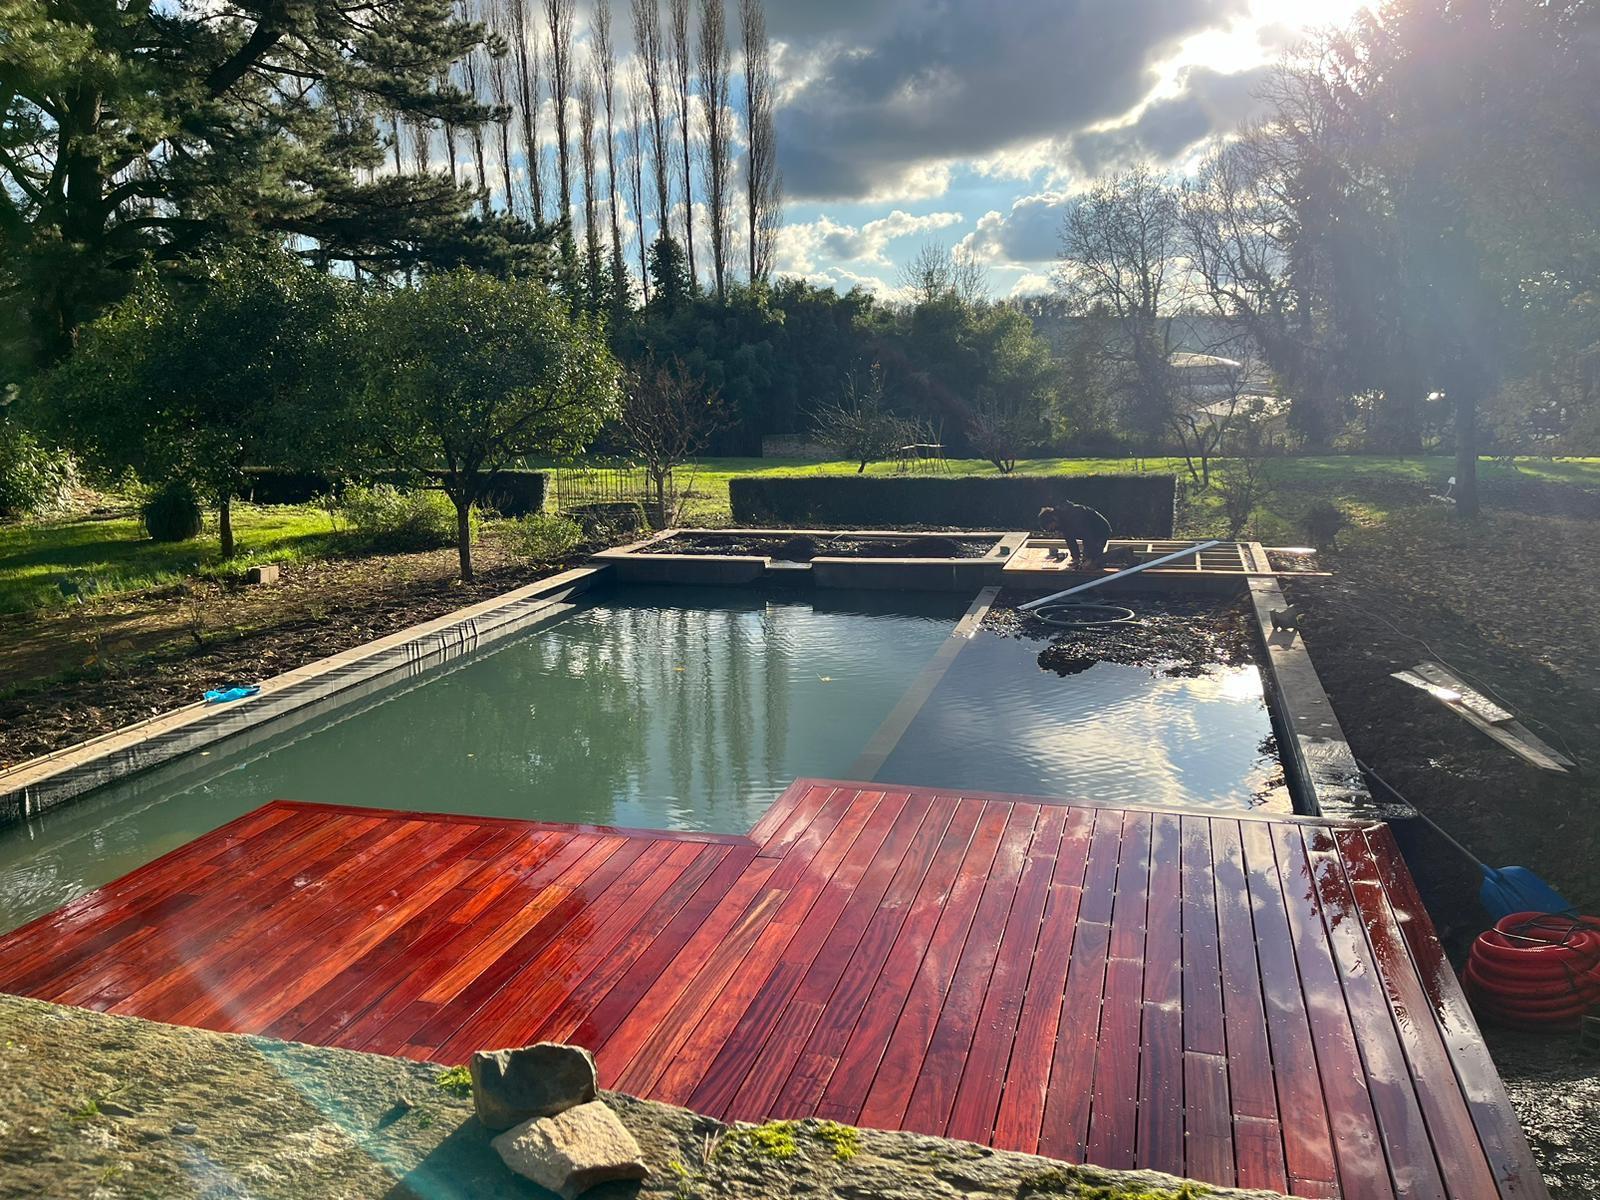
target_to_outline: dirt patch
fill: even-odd
[[[1101,662],[1143,667],[1158,675],[1189,677],[1203,675],[1214,667],[1243,665],[1257,662],[1251,614],[1241,601],[1122,593],[1096,602],[1108,607],[1084,611],[1088,620],[1108,620],[1131,610],[1132,619],[1063,629],[1015,606],[1033,597],[1004,592],[985,617],[984,628],[1004,636],[1044,641],[1039,653],[1039,667],[1065,676],[1078,674]]]
[[[783,561],[808,561],[815,557],[922,558],[982,558],[996,545],[996,538],[977,539],[939,536],[910,538],[858,538],[834,536],[744,534],[734,530],[726,533],[678,535],[640,548],[640,553],[742,555],[776,558]]]
[[[521,564],[486,542],[479,550],[479,577],[469,585],[458,581],[454,550],[285,565],[279,584],[259,586],[195,581],[58,612],[10,618],[0,625],[0,673],[14,688],[0,703],[0,767],[9,766],[198,700],[208,688],[255,682],[556,573],[578,561],[540,569]]]

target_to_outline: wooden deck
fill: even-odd
[[[747,837],[642,832],[274,802],[0,939],[0,990],[173,1022],[459,1063],[478,1048],[565,1039],[595,1049],[604,1085],[744,1120],[807,1115],[943,1135],[1116,1167],[1144,1166],[1209,1181],[1332,1197],[1543,1197],[1545,1188],[1387,827],[1043,802],[1015,797],[800,780]]]

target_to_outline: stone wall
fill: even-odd
[[[503,1167],[462,1090],[441,1083],[442,1068],[392,1058],[186,1029],[0,995],[0,1196],[379,1198],[534,1197],[548,1195]],[[1171,1177],[1068,1168],[1045,1159],[910,1134],[863,1131],[819,1121],[728,1126],[681,1109],[611,1093],[603,1095],[644,1149],[653,1176],[643,1185],[611,1184],[585,1194],[596,1199],[693,1200],[700,1197],[919,1200],[1049,1197],[1166,1200],[1180,1196],[1242,1197],[1266,1194],[1222,1189],[1185,1190]]]

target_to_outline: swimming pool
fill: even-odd
[[[950,637],[972,599],[964,594],[627,585],[586,594],[557,618],[264,740],[217,744],[0,831],[0,929],[12,928],[274,799],[629,827],[744,834],[795,777],[844,778],[1130,803],[1245,809],[1274,794],[1272,732],[1255,666],[1223,667],[1189,679],[1104,662],[1067,680],[1039,668],[1036,645],[969,629],[970,639]]]
[[[845,775],[875,730],[950,633],[970,598],[945,594],[768,591],[754,588],[627,587],[587,597],[564,618],[241,752],[220,744],[0,831],[0,930],[48,910],[274,798],[610,825],[745,833],[796,775]]]

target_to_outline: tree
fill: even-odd
[[[365,332],[367,384],[360,401],[363,435],[381,461],[415,472],[436,472],[457,513],[459,560],[463,580],[472,579],[471,511],[493,488],[496,475],[529,455],[566,455],[580,453],[617,409],[617,368],[599,330],[587,317],[575,317],[543,284],[458,271],[430,276],[417,287],[399,289],[373,302]]]
[[[682,245],[669,235],[663,234],[652,245],[650,251],[649,277],[654,293],[653,303],[664,313],[671,314],[681,309],[694,296]]]
[[[25,319],[34,358],[49,363],[69,352],[79,326],[127,292],[144,264],[178,262],[250,235],[289,236],[311,261],[351,263],[364,272],[392,273],[426,265],[489,261],[534,267],[545,238],[517,222],[467,220],[474,197],[448,177],[376,173],[385,151],[378,119],[384,114],[469,126],[488,118],[487,108],[447,81],[448,67],[483,42],[483,31],[457,17],[450,0],[308,0],[293,4],[224,0],[203,5],[79,5],[60,0],[4,0],[0,27],[0,259],[9,265],[0,311]]]
[[[196,485],[217,505],[222,556],[235,554],[230,500],[247,489],[249,467],[326,467],[339,454],[339,416],[353,379],[349,322],[354,302],[353,287],[306,266],[284,251],[259,254],[230,253],[193,261],[182,277],[164,280],[151,275],[125,299],[86,328],[78,351],[40,384],[41,413],[74,449],[110,472],[132,467],[149,481],[181,480]]]
[[[708,388],[677,359],[663,363],[649,355],[626,376],[618,422],[619,442],[643,463],[654,494],[659,526],[674,523],[679,493],[675,484],[675,470],[704,451],[713,433],[727,418],[716,390]]]
[[[540,110],[542,103],[542,58],[538,30],[530,12],[528,0],[507,0],[509,10],[507,22],[511,34],[516,80],[516,99],[528,185],[530,219],[538,223],[545,220],[543,184],[543,152],[540,140]]]
[[[1106,334],[1097,350],[1114,368],[1115,379],[1125,394],[1129,425],[1148,437],[1159,437],[1169,425],[1174,403],[1172,356],[1177,348],[1174,319],[1182,313],[1189,298],[1182,262],[1182,230],[1177,193],[1168,181],[1143,166],[1097,181],[1066,216],[1057,275],[1058,287],[1078,315],[1107,317],[1096,325]]]
[[[646,238],[644,208],[644,173],[645,139],[643,115],[645,104],[640,81],[634,77],[629,83],[627,99],[627,124],[624,135],[624,147],[628,170],[629,205],[633,218],[639,258],[639,272],[643,300],[648,305],[650,298],[650,283],[648,265],[648,244]]]
[[[988,294],[987,273],[976,257],[964,248],[951,249],[938,241],[930,241],[923,244],[912,259],[902,267],[899,273],[899,285],[913,307],[936,303],[948,299],[965,306],[973,306],[985,300]]]
[[[666,124],[666,105],[662,34],[657,0],[631,0],[636,53],[639,57],[644,99],[646,103],[647,130],[656,200],[657,237],[669,236],[670,196],[670,149]],[[642,237],[643,210],[638,215]]]
[[[598,222],[598,198],[596,192],[596,158],[594,141],[596,120],[596,79],[592,68],[581,72],[578,85],[580,166],[584,191],[585,250],[584,279],[587,303],[597,310],[603,306],[602,283],[607,268],[601,258]]]
[[[679,128],[681,152],[681,170],[683,190],[685,246],[688,276],[692,287],[698,280],[694,248],[694,216],[692,158],[692,129],[690,117],[690,81],[692,70],[690,27],[691,0],[668,0],[668,62],[676,117]]]
[[[702,147],[706,203],[712,251],[714,285],[719,302],[726,297],[727,244],[731,233],[730,192],[732,179],[729,47],[726,35],[724,0],[701,0],[698,69],[699,92],[706,131]]]
[[[571,217],[571,185],[570,150],[567,102],[573,93],[572,39],[573,35],[574,0],[545,0],[544,7],[550,41],[549,54],[549,88],[556,129],[559,207],[557,218],[558,222],[569,222]]]
[[[611,240],[611,272],[619,307],[625,307],[628,299],[620,216],[619,194],[623,185],[617,169],[616,143],[617,139],[615,106],[616,58],[612,37],[611,13],[609,0],[596,5],[591,30],[591,52],[594,69],[599,81],[605,121],[605,142]]]
[[[856,372],[847,376],[840,400],[817,409],[814,418],[815,433],[822,442],[842,458],[858,462],[858,474],[862,474],[869,462],[885,459],[907,443],[917,441],[920,431],[914,423],[894,413],[887,405],[882,368],[875,363],[864,382]]]
[[[764,11],[764,0],[739,0],[745,83],[746,199],[746,230],[748,250],[748,276],[752,283],[767,281],[771,271],[777,231],[781,223],[782,181],[777,162],[773,113],[775,85]]]

